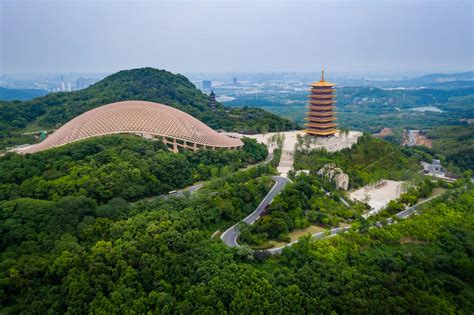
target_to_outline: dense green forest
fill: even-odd
[[[364,209],[358,204],[344,207],[333,184],[313,175],[300,175],[274,201],[268,209],[267,222],[260,222],[249,237],[256,245],[265,238],[283,238],[289,230],[310,225],[335,226],[349,220],[354,227],[349,233],[318,241],[304,237],[280,256],[271,257],[264,252],[254,252],[247,248],[227,248],[214,234],[231,226],[253,211],[274,184],[268,176],[275,173],[272,162],[237,171],[241,167],[264,160],[268,153],[264,146],[244,137],[244,150],[230,151],[225,150],[170,153],[162,143],[128,135],[118,135],[91,139],[30,155],[7,154],[0,159],[2,196],[0,208],[0,314],[87,313],[270,313],[395,313],[472,313],[474,309],[474,233],[474,187],[466,181],[447,194],[424,206],[421,214],[384,228],[366,229],[360,215]],[[313,171],[330,159],[354,175],[356,186],[382,177],[405,178],[408,170],[417,170],[420,154],[365,135],[351,150],[329,153],[322,151],[298,153],[297,162],[302,168],[311,165]],[[202,189],[189,196],[135,200],[210,178]],[[433,185],[428,181],[425,186],[409,194],[423,196]],[[404,197],[409,205],[413,201],[408,194]]]
[[[54,93],[25,102],[0,102],[0,149],[27,141],[31,141],[31,137],[25,137],[18,134],[24,129],[54,129],[80,114],[93,108],[113,102],[128,100],[143,100],[157,102],[175,107],[188,113],[215,129],[223,129],[227,131],[235,131],[247,133],[288,130],[297,128],[296,124],[286,119],[257,108],[236,108],[228,109],[218,103],[216,112],[209,108],[209,97],[196,88],[187,78],[181,75],[151,68],[142,68],[131,70],[121,71],[110,76],[85,89],[79,91]]]
[[[313,150],[308,152],[300,150],[296,152],[294,166],[296,170],[304,170],[317,171],[327,163],[334,163],[350,176],[349,184],[351,188],[359,187],[370,183],[374,183],[380,179],[407,180],[417,171],[421,169],[419,163],[420,159],[426,157],[425,153],[398,147],[392,144],[382,140],[374,138],[369,135],[364,135],[358,139],[358,143],[351,148],[332,153],[324,150]]]
[[[468,126],[448,126],[436,127],[428,131],[427,136],[432,139],[433,147],[432,151],[438,153],[445,158],[446,162],[451,163],[463,169],[469,169],[474,170],[474,125]]]
[[[243,249],[229,249],[218,240],[210,238],[213,231],[231,225],[253,209],[270,188],[269,178],[263,175],[271,168],[268,164],[218,180],[212,187],[213,195],[206,191],[199,192],[191,198],[175,198],[129,205],[122,199],[113,199],[107,204],[98,207],[94,200],[83,196],[64,197],[54,201],[23,198],[0,202],[1,255],[0,282],[0,305],[2,313],[141,313],[254,313],[410,313],[425,314],[458,313],[469,314],[474,312],[474,233],[474,189],[463,191],[459,189],[424,207],[422,214],[384,228],[353,231],[343,235],[318,241],[305,238],[296,245],[286,250],[281,257],[270,257]]]
[[[92,198],[101,203],[105,202],[115,197],[120,197],[126,200],[135,200],[142,197],[165,193],[171,190],[188,186],[195,182],[229,174],[244,166],[261,161],[267,157],[267,148],[253,140],[245,137],[243,150],[212,150],[184,151],[178,154],[171,153],[161,141],[153,141],[130,135],[115,135],[90,139],[30,155],[19,155],[15,153],[8,153],[0,159],[0,201],[22,197],[52,200],[56,200],[62,197],[82,195]]]
[[[180,267],[191,268],[194,262],[206,260],[206,255],[201,255],[200,250],[208,251],[206,243],[215,248],[209,241],[208,228],[226,225],[227,220],[237,221],[253,209],[268,191],[271,184],[269,178],[263,175],[273,172],[269,164],[259,166],[213,182],[209,186],[213,193],[206,192],[207,187],[194,198],[175,198],[136,203],[132,207],[121,198],[115,198],[98,207],[95,200],[81,195],[64,197],[52,201],[24,198],[0,202],[1,259],[0,278],[0,313],[5,314],[22,312],[40,314],[50,312],[102,312],[120,312],[111,308],[101,300],[110,297],[109,284],[118,289],[113,295],[124,303],[132,303],[122,311],[132,310],[134,305],[144,308],[171,310],[173,304],[158,306],[174,299],[171,292],[162,291],[181,282],[185,287],[186,274],[181,272]],[[134,300],[132,295],[145,293],[158,304],[153,307]],[[124,245],[122,254],[108,252],[120,244]],[[163,275],[170,276],[176,280],[165,279]]]

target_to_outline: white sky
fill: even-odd
[[[350,72],[362,71],[383,72],[416,72],[465,71],[474,69],[473,1],[256,1],[84,1],[0,0],[0,72],[9,73],[58,72],[109,72],[136,67],[149,66],[180,72],[318,71],[324,65],[329,71]]]

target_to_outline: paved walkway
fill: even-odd
[[[373,209],[363,216],[366,218],[377,213],[387,206],[390,201],[396,199],[401,196],[402,190],[402,186],[403,182],[399,181],[389,180],[382,179],[378,185],[367,185],[361,188],[354,191],[350,192],[350,198],[355,201],[367,202],[367,204]]]

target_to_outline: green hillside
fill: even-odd
[[[215,230],[231,225],[254,209],[269,189],[267,180],[246,175],[234,176],[217,186],[212,194],[208,191],[198,192],[195,198],[177,198],[129,206],[119,199],[98,207],[93,200],[84,196],[71,196],[51,201],[23,198],[0,202],[0,314],[120,314],[125,313],[148,314],[313,314],[472,314],[474,310],[474,256],[473,252],[474,190],[450,194],[429,204],[419,215],[390,226],[356,231],[318,241],[305,238],[278,257],[269,258],[264,255],[253,255],[244,249],[230,249],[211,236]]]
[[[37,128],[49,129],[56,128],[73,118],[93,108],[113,102],[128,100],[144,100],[157,102],[172,106],[184,111],[201,120],[212,128],[249,133],[288,130],[297,128],[296,124],[286,119],[257,108],[237,108],[227,109],[219,103],[216,112],[211,111],[208,106],[209,98],[192,84],[186,77],[166,71],[150,68],[142,68],[138,69],[127,70],[116,73],[83,90],[72,92],[55,93],[24,102],[0,102],[0,148],[20,143],[24,140],[18,140],[19,134],[25,127],[33,125]],[[32,138],[26,138],[24,142],[30,142]]]
[[[376,139],[367,134],[358,139],[358,143],[351,148],[332,153],[324,150],[314,150],[309,152],[298,150],[295,155],[295,169],[300,170],[304,169],[317,171],[327,163],[334,163],[350,176],[350,188],[356,188],[368,184],[376,182],[381,179],[404,180],[411,178],[414,174],[420,170],[419,161],[421,157],[414,151],[399,147],[383,140]]]
[[[165,193],[178,188],[183,188],[195,182],[209,179],[216,176],[228,174],[248,165],[265,159],[267,152],[265,146],[245,137],[243,150],[212,150],[184,151],[177,154],[170,152],[166,146],[159,141],[153,141],[132,135],[110,135],[104,137],[88,139],[31,155],[20,155],[9,152],[0,158],[0,200],[6,200],[24,197],[55,200],[61,197],[83,195],[94,199],[99,203],[103,203],[115,197],[119,197],[129,201]]]
[[[442,126],[434,128],[428,132],[428,137],[433,139],[433,151],[445,157],[447,162],[455,165],[463,169],[469,169],[474,170],[474,125],[468,126]]]

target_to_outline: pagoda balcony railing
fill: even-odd
[[[312,89],[320,89],[318,90],[327,89],[332,89],[337,85],[333,84],[332,84],[330,85],[310,85]]]
[[[312,103],[308,102],[308,108],[312,109],[316,109],[316,110],[320,109],[335,108],[334,102],[332,103],[327,103],[323,104],[319,103]]]
[[[333,116],[337,113],[333,111],[329,111],[331,112],[307,112],[306,115],[312,117],[324,117]]]
[[[329,94],[310,94],[308,97],[312,99],[316,98],[317,99],[331,99],[336,97],[336,95],[334,94],[327,93]]]
[[[330,97],[332,98],[336,96],[336,94],[331,92],[325,93],[319,92],[315,92],[313,93],[309,93],[308,97],[319,97],[317,96],[326,97]]]
[[[322,98],[316,97],[312,97],[307,101],[310,102],[331,102],[335,103],[337,101],[333,98]]]
[[[319,88],[313,88],[315,87],[311,88],[310,87],[309,91],[314,91],[314,93],[332,93],[336,91],[337,90],[331,87]]]
[[[318,110],[310,109],[311,110],[306,113],[311,114],[317,115],[322,114],[334,113],[333,109],[335,108],[333,107],[334,108],[330,108]]]
[[[331,110],[327,110],[329,111],[311,111],[308,113],[312,116],[328,116],[325,114],[331,114],[334,112]]]
[[[326,111],[335,109],[335,106],[319,106],[311,105],[308,107],[310,110],[311,111]]]
[[[329,126],[325,127],[323,126],[319,127],[313,126],[304,125],[309,128],[307,129],[316,130],[324,130],[322,131],[326,130],[337,129],[333,127],[335,127],[338,125],[334,126]]]
[[[321,93],[334,93],[335,91],[335,89],[330,88],[316,89],[318,88],[313,88],[309,90],[312,93],[316,93],[314,94]]]
[[[321,104],[323,105],[328,104],[332,104],[336,103],[336,101],[331,99],[332,100],[318,100],[312,99],[308,102],[311,104],[315,104],[317,105]]]
[[[333,117],[319,118],[313,116],[309,117],[305,117],[304,119],[312,122],[329,122],[337,120],[337,118],[335,117]]]

